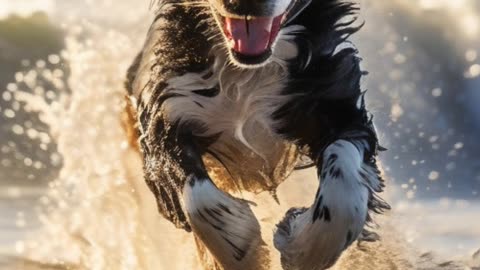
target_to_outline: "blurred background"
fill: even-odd
[[[152,16],[150,1],[72,0],[0,0],[0,269],[197,269],[191,240],[187,234],[177,232],[157,216],[152,196],[142,184],[140,159],[128,146],[120,121],[120,114],[123,109],[123,84],[125,71],[142,44]],[[383,238],[381,245],[351,251],[340,264],[339,269],[384,269],[480,269],[480,105],[480,2],[476,0],[397,0],[385,1],[361,0],[361,19],[367,23],[353,39],[363,58],[362,67],[370,73],[363,81],[364,88],[368,89],[367,98],[383,146],[390,149],[380,155],[388,183],[386,198],[394,209],[379,221]],[[312,171],[298,172],[278,191],[282,204],[278,207],[265,196],[257,198],[267,205],[257,213],[269,229],[292,204],[308,205],[313,197],[309,195],[316,185]],[[189,254],[172,254],[172,245],[189,247]]]

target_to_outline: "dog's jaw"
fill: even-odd
[[[239,40],[232,36],[231,30],[232,31],[230,23],[235,20],[243,20],[233,17],[229,17],[221,15],[218,11],[212,8],[212,12],[216,22],[218,28],[221,33],[222,37],[221,42],[227,53],[229,59],[232,64],[240,68],[244,68],[248,69],[257,68],[264,66],[271,61],[272,52],[277,39],[276,33],[271,41],[270,39],[266,45],[264,50],[257,49],[254,53],[248,54],[243,54],[239,48]],[[246,24],[248,23],[248,18],[243,18]],[[279,31],[280,27],[276,30]]]
[[[286,0],[276,1],[271,11],[254,16],[229,12],[225,6],[214,0],[208,0],[212,15],[215,20],[222,37],[223,46],[226,50],[231,63],[240,68],[253,69],[265,66],[272,61],[272,57],[281,31],[291,17],[290,10],[300,1],[290,0]]]

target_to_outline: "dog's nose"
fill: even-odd
[[[271,0],[223,0],[223,4],[226,11],[232,14],[243,16],[272,16],[274,9],[274,2]]]

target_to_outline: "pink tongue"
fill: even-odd
[[[225,32],[228,39],[233,41],[233,50],[244,55],[254,56],[259,55],[267,51],[271,44],[275,39],[280,27],[280,22],[282,17],[281,15],[276,17],[258,17],[250,20],[230,18],[225,18]]]

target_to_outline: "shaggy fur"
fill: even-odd
[[[371,213],[381,213],[390,207],[375,194],[382,192],[384,185],[375,161],[376,153],[380,149],[372,121],[365,107],[364,94],[360,89],[361,72],[356,49],[345,40],[359,29],[350,18],[358,10],[354,4],[337,0],[314,0],[307,6],[293,6],[294,14],[284,24],[268,61],[258,66],[245,66],[232,58],[208,0],[179,2],[167,0],[157,4],[157,15],[148,34],[144,47],[129,70],[127,88],[136,110],[140,148],[144,159],[145,180],[156,197],[160,213],[178,227],[194,233],[200,249],[212,255],[216,266],[226,269],[268,269],[268,258],[258,223],[248,203],[229,195],[231,191],[272,192],[294,170],[300,157],[308,156],[316,167],[320,183],[318,192],[309,208],[291,209],[279,224],[275,236],[275,246],[281,252],[283,269],[325,269],[333,265],[343,251],[357,239],[373,240],[378,237],[364,228],[372,222]],[[269,9],[275,14],[277,5]]]

